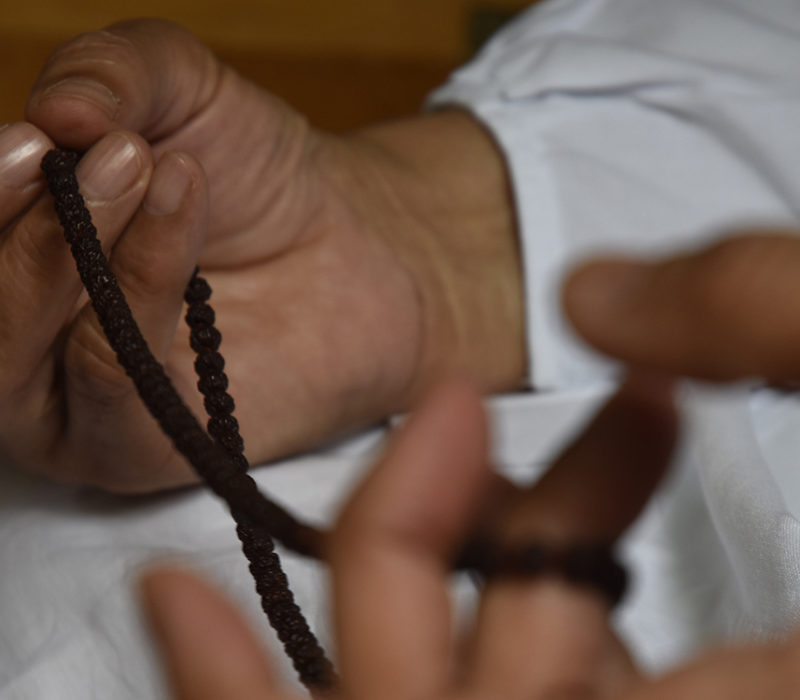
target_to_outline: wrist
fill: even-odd
[[[359,205],[376,231],[391,247],[414,281],[421,309],[421,346],[414,385],[418,391],[436,375],[455,370],[468,374],[484,391],[509,390],[521,386],[526,372],[521,269],[513,202],[504,159],[490,134],[465,111],[449,110],[399,122],[371,127],[346,138],[349,146],[359,153]]]

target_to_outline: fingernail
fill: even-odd
[[[148,212],[158,215],[170,215],[178,210],[191,184],[191,177],[184,157],[177,153],[168,153],[162,157],[157,165],[149,186],[144,202],[144,207]]]
[[[117,115],[120,103],[119,98],[106,86],[92,79],[81,77],[70,77],[59,81],[45,89],[41,95],[40,101],[53,98],[60,98],[75,99],[92,104],[102,110],[109,119],[113,120]]]
[[[8,187],[18,188],[23,187],[37,179],[41,175],[40,166],[41,159],[48,148],[49,144],[43,134],[30,124],[22,122],[0,126],[0,183]]]
[[[139,176],[142,164],[138,149],[130,139],[122,134],[111,134],[91,149],[84,159],[79,163],[77,174],[84,195],[88,201],[106,201],[116,198],[128,189]]]

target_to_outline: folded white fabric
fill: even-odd
[[[535,5],[493,39],[473,62],[461,69],[428,102],[433,109],[455,104],[470,111],[486,125],[507,158],[517,210],[527,293],[527,323],[530,383],[536,390],[556,393],[568,387],[589,385],[615,372],[614,367],[585,348],[569,329],[559,307],[559,288],[565,271],[585,257],[608,252],[652,256],[705,245],[732,230],[751,225],[797,225],[800,208],[800,139],[796,127],[800,113],[800,11],[791,0],[593,0],[555,0]],[[621,629],[646,667],[665,668],[712,641],[738,635],[775,635],[797,619],[800,563],[795,515],[800,511],[800,482],[788,465],[798,454],[791,430],[779,429],[799,417],[789,402],[764,394],[748,409],[749,393],[702,399],[695,393],[689,402],[694,427],[681,467],[629,539],[630,557],[641,565],[640,583],[620,617]]]
[[[586,256],[609,251],[650,255],[702,244],[730,229],[754,223],[784,224],[797,220],[800,209],[800,141],[796,127],[800,113],[800,82],[794,67],[800,64],[800,12],[788,0],[669,0],[558,0],[535,6],[496,36],[475,60],[460,70],[429,100],[432,107],[456,104],[473,112],[494,135],[505,154],[512,177],[524,257],[531,384],[538,389],[583,385],[609,369],[580,346],[564,323],[557,301],[564,270]]]

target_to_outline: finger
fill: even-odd
[[[675,416],[668,389],[661,383],[630,381],[600,412],[583,434],[566,450],[538,485],[512,502],[497,532],[501,540],[511,545],[538,542],[566,545],[587,540],[612,543],[638,514],[666,466],[675,436]],[[636,671],[609,626],[607,602],[598,593],[549,577],[528,580],[496,578],[486,585],[475,632],[471,670],[467,680],[490,697],[556,699],[615,696],[636,680]]]
[[[104,30],[84,34],[60,46],[49,58],[31,92],[26,111],[27,119],[41,128],[60,144],[74,148],[86,148],[110,130],[123,128],[140,133],[150,141],[157,139],[189,121],[211,99],[219,79],[219,66],[211,52],[178,25],[161,20],[137,20],[114,24]]]
[[[669,465],[677,434],[678,420],[673,401],[671,379],[639,372],[631,374],[620,389],[597,414],[577,439],[563,451],[553,466],[532,489],[523,494],[501,525],[502,535],[509,541],[525,542],[533,530],[550,541],[568,543],[579,537],[612,544],[628,528],[639,514]]]
[[[62,328],[72,315],[81,287],[49,195],[45,194],[0,238],[0,333],[0,359],[5,367],[15,369],[0,375],[3,393],[7,396],[28,385],[35,368],[40,367],[44,357],[51,349]],[[110,248],[139,204],[151,174],[150,150],[136,135],[114,132],[93,147],[79,164],[77,171],[83,193],[106,251]]]
[[[41,158],[52,147],[52,143],[46,135],[31,124],[23,122],[4,125],[0,127],[0,230],[4,229],[30,206],[43,191],[44,183],[40,167]]]
[[[563,300],[569,318],[581,334],[598,349],[628,362],[708,379],[725,380],[756,375],[775,381],[800,378],[800,362],[796,348],[800,347],[800,282],[796,272],[800,259],[800,239],[796,235],[775,233],[736,236],[696,253],[651,263],[622,259],[611,259],[591,262],[575,270],[566,281]]]
[[[343,687],[347,697],[366,699],[383,698],[438,697],[449,679],[451,646],[447,585],[448,564],[475,510],[480,493],[490,476],[484,462],[486,445],[485,424],[478,396],[467,385],[451,382],[439,387],[421,406],[392,441],[387,452],[343,512],[334,535],[330,558],[332,567]]]
[[[162,568],[146,573],[141,582],[142,603],[160,651],[173,697],[177,700],[218,700],[226,698],[241,700],[275,700],[289,697],[280,691],[264,650],[239,613],[222,595],[197,576],[178,569]]]
[[[164,362],[173,343],[183,304],[183,294],[199,254],[207,224],[207,190],[202,168],[189,155],[173,152],[162,157],[156,167],[142,206],[114,247],[110,264],[143,334],[156,358]],[[76,320],[66,344],[64,359],[65,370],[64,385],[70,424],[69,443],[65,444],[66,453],[83,455],[83,479],[119,491],[136,490],[142,478],[129,465],[152,456],[153,445],[140,439],[152,432],[152,420],[143,407],[133,384],[125,374],[106,340],[93,308],[87,306]],[[117,471],[104,454],[96,464],[87,459],[79,445],[90,443],[106,425],[126,427],[122,435],[117,428],[117,447],[128,459],[120,460]],[[190,467],[177,458],[175,469],[163,470],[162,482],[155,486],[171,486],[191,479]],[[159,434],[164,456],[173,452],[168,440]],[[179,385],[190,396],[197,393]],[[193,377],[189,364],[185,376]]]
[[[715,650],[676,672],[651,683],[644,683],[624,700],[672,700],[679,698],[690,700],[760,700],[765,697],[774,700],[794,700],[798,695],[800,684],[800,638],[796,633],[790,640],[738,648]]]

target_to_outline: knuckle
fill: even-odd
[[[45,73],[51,72],[58,73],[73,70],[76,65],[86,68],[93,66],[101,67],[116,63],[130,56],[133,48],[130,40],[122,34],[106,29],[80,34],[60,45],[50,54],[45,65]]]

